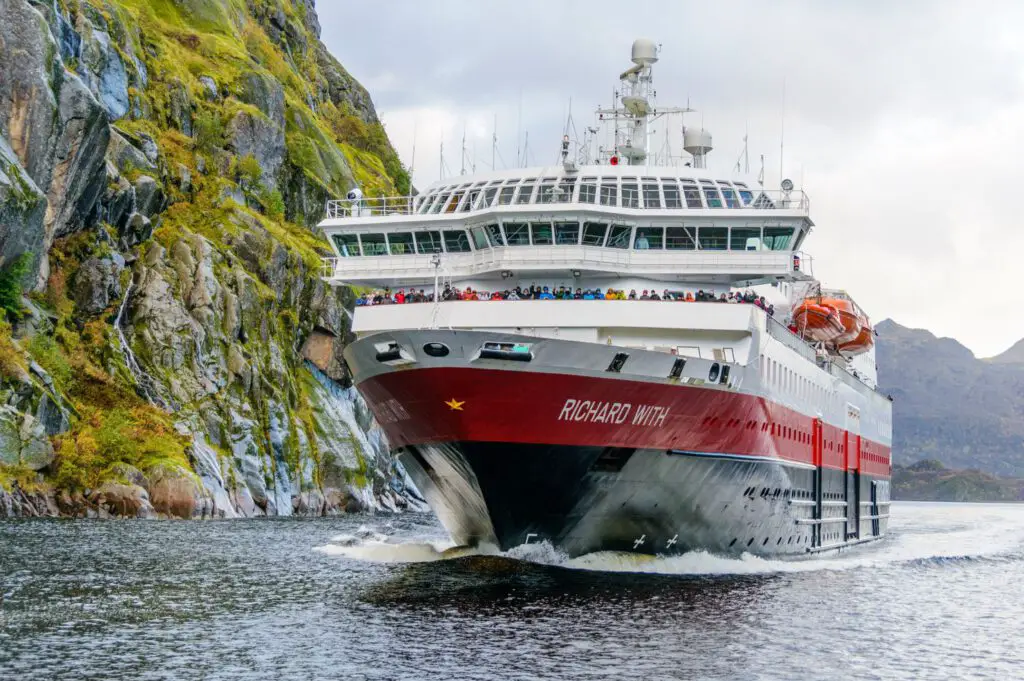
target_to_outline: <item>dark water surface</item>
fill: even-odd
[[[1024,679],[1024,506],[896,504],[891,535],[885,542],[835,557],[795,562],[725,559],[703,554],[648,560],[604,554],[568,561],[544,546],[520,548],[509,555],[439,558],[445,535],[431,516],[369,517],[314,521],[159,522],[45,521],[0,522],[0,679],[904,679]]]

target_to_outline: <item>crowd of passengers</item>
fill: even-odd
[[[558,300],[657,300],[662,301],[740,303],[752,304],[766,311],[769,316],[774,316],[774,305],[767,303],[764,297],[749,291],[743,293],[735,292],[717,294],[700,290],[696,292],[672,292],[666,289],[660,294],[655,290],[644,289],[639,293],[634,289],[627,293],[621,289],[585,289],[562,286],[556,287],[543,286],[517,287],[508,290],[491,292],[475,290],[469,287],[461,290],[446,284],[440,295],[443,301]],[[389,289],[379,290],[361,295],[356,301],[357,306],[435,302],[433,292],[426,293],[423,289],[408,288],[393,292]]]

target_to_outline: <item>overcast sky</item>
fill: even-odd
[[[458,174],[462,131],[481,171],[490,165],[494,116],[504,165],[515,165],[520,130],[529,132],[530,165],[553,163],[570,102],[578,125],[591,124],[594,107],[608,105],[619,73],[628,67],[632,39],[647,36],[663,45],[654,76],[660,105],[690,104],[716,141],[708,167],[730,171],[741,151],[747,126],[752,167],[765,154],[767,186],[779,186],[780,130],[785,120],[784,173],[809,192],[815,229],[804,248],[814,255],[814,272],[828,286],[846,288],[876,321],[886,318],[958,339],[981,357],[996,355],[1024,336],[1024,309],[1021,162],[1024,146],[1024,3],[932,2],[622,2],[558,0],[392,2],[384,13],[380,2],[318,0],[324,42],[350,72],[368,88],[392,141],[408,166],[416,137],[415,182],[420,188],[439,178],[439,143],[444,140],[447,169]]]

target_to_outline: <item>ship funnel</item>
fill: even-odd
[[[687,128],[684,132],[684,149],[693,156],[695,168],[705,168],[706,155],[713,149],[711,133],[702,128],[698,129]]]

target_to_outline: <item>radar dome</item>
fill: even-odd
[[[658,61],[657,50],[657,45],[654,41],[647,39],[636,39],[632,46],[632,63],[643,66],[652,64]]]
[[[697,129],[687,128],[684,134],[684,149],[691,154],[705,154],[713,149],[711,133],[703,129]]]

